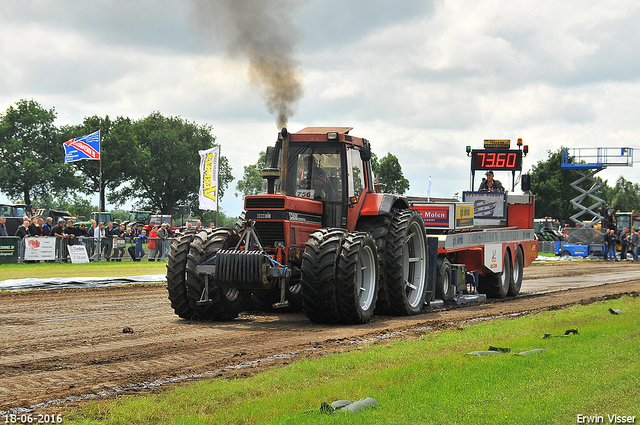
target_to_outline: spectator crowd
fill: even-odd
[[[22,225],[18,227],[15,236],[18,240],[18,261],[24,261],[25,249],[25,237],[55,237],[55,261],[66,261],[68,257],[68,246],[79,245],[84,245],[90,261],[121,261],[128,256],[132,261],[139,261],[147,256],[148,261],[166,261],[174,234],[167,223],[150,226],[149,234],[140,225],[110,222],[106,224],[92,220],[89,228],[83,223],[75,226],[72,219],[67,220],[60,218],[56,224],[51,217],[34,216],[30,218],[25,215]],[[0,236],[8,236],[5,225],[6,217],[0,217]],[[199,221],[195,227],[188,221],[184,230],[198,229],[202,227]]]

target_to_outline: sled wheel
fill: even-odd
[[[439,257],[437,261],[438,268],[437,269],[436,294],[436,298],[446,301],[454,298],[456,290],[452,285],[451,272],[452,267],[449,261],[446,257]]]
[[[517,248],[517,251],[513,268],[512,276],[507,296],[516,296],[520,291],[523,279],[524,263],[524,256],[521,248]]]

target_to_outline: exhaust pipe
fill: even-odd
[[[282,157],[281,184],[281,189],[280,191],[281,195],[286,195],[287,190],[286,185],[288,172],[289,152],[289,134],[286,127],[283,127],[280,134],[282,138]]]

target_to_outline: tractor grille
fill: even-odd
[[[259,197],[261,198],[250,198],[246,199],[246,209],[283,209],[285,205],[285,198],[263,197],[265,198]]]
[[[272,222],[263,222],[257,221],[254,225],[263,247],[275,247],[275,241],[280,241],[285,242],[284,224],[282,221]]]

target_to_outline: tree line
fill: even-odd
[[[206,221],[214,221],[215,212],[198,210],[199,157],[195,152],[217,146],[212,126],[199,124],[177,117],[167,117],[156,111],[136,121],[123,116],[115,118],[94,116],[86,117],[81,124],[57,127],[53,124],[57,116],[55,108],[46,109],[36,101],[22,99],[0,116],[0,191],[13,199],[20,199],[26,204],[67,210],[75,214],[86,215],[94,208],[86,198],[98,193],[101,200],[119,207],[132,200],[137,208],[171,214],[177,212],[179,205],[189,205],[194,215]],[[572,215],[579,212],[570,202],[578,193],[570,186],[579,176],[575,171],[561,168],[561,147],[556,151],[548,151],[548,159],[540,161],[531,168],[531,191],[536,197],[536,218],[552,217],[568,223]],[[62,144],[67,140],[89,134],[101,129],[102,187],[100,192],[100,169],[98,160],[86,160],[65,164]],[[640,185],[620,177],[612,188],[606,180],[597,195],[615,210],[628,211],[640,209]],[[404,194],[410,186],[395,155],[389,153],[380,159],[373,153],[371,163],[378,183],[384,184],[386,193]],[[243,177],[237,181],[235,196],[253,195],[262,192],[263,181],[259,173],[265,165],[265,152],[260,152],[257,163],[244,167]],[[232,169],[226,157],[220,156],[219,195],[221,199],[233,180]],[[234,222],[235,218],[221,216],[222,220]],[[583,188],[588,189],[589,183],[585,182]]]
[[[90,203],[83,198],[98,194],[104,206],[105,200],[117,207],[131,200],[141,209],[158,211],[167,214],[177,212],[179,205],[189,205],[194,215],[213,221],[212,213],[198,210],[199,170],[199,156],[196,152],[217,146],[211,126],[194,123],[178,117],[165,117],[157,111],[136,121],[123,116],[115,118],[94,116],[85,118],[81,124],[56,127],[54,123],[57,114],[54,108],[46,109],[36,101],[22,99],[0,116],[0,191],[12,199],[20,199],[27,205],[56,207],[67,206],[70,211],[78,209],[86,210]],[[63,143],[68,140],[92,133],[101,130],[102,191],[100,187],[100,162],[95,160],[84,160],[65,164]],[[226,189],[233,180],[232,170],[225,156],[220,157],[219,196],[223,197]]]

